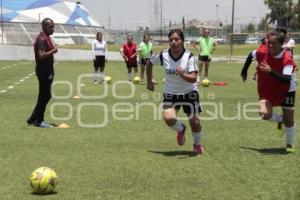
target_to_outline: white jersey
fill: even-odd
[[[287,65],[285,66],[284,66],[282,74],[285,75],[290,75],[291,77],[289,92],[292,92],[296,90],[297,83],[296,82],[296,71],[293,72],[293,66],[291,65]],[[283,57],[284,53],[284,51],[280,51],[282,52],[273,58],[278,58],[278,59]],[[256,58],[256,51],[255,49],[252,53],[252,56],[255,60]]]
[[[92,49],[93,57],[98,56],[107,56],[107,45],[106,41],[102,40],[102,42],[97,41],[99,40],[94,40],[92,44]]]
[[[170,49],[167,49],[162,52],[161,53],[154,56],[149,60],[153,64],[157,64],[159,63],[165,69],[164,76],[165,76],[164,91],[165,94],[186,94],[192,91],[198,91],[198,88],[196,83],[191,83],[184,80],[180,77],[176,71],[177,66],[178,67],[182,67],[186,73],[194,72],[198,72],[198,68],[196,64],[195,59],[192,53],[186,50],[184,50],[184,52],[181,57],[175,60],[170,53]]]
[[[282,47],[288,51],[291,55],[292,57],[293,55],[293,50],[295,47],[295,41],[294,40],[290,38],[289,41],[285,42]]]
[[[290,38],[289,41],[285,42],[282,47],[285,48],[291,49],[295,47],[295,41],[294,40]]]

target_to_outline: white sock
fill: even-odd
[[[100,72],[99,78],[99,82],[103,82],[105,77],[105,76],[104,72]]]
[[[296,133],[296,129],[295,125],[291,127],[285,127],[285,132],[286,136],[287,144],[292,145],[294,144],[295,140]]]
[[[141,73],[140,75],[141,77],[140,76],[141,80],[144,80],[144,74]]]
[[[272,115],[272,117],[267,121],[274,122],[278,122],[276,123],[281,122],[282,122],[282,116],[277,114],[278,113],[273,112]]]
[[[182,123],[178,120],[177,120],[175,124],[172,126],[171,127],[172,129],[178,132],[184,131],[183,130],[184,128]]]
[[[132,73],[128,73],[128,80],[131,81],[132,79]]]
[[[97,73],[98,72],[94,71],[93,76],[94,81],[97,81]]]
[[[202,130],[198,132],[192,132],[192,134],[194,139],[194,143],[195,145],[200,144],[201,144],[201,140],[203,132]]]

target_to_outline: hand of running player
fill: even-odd
[[[264,61],[262,61],[259,66],[259,69],[267,73],[270,73],[271,72],[271,68],[270,65],[269,65]]]
[[[176,72],[180,75],[183,75],[184,73],[184,69],[183,68],[179,66],[179,67],[176,68]]]

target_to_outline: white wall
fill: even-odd
[[[6,45],[5,45],[0,45],[0,60],[28,60],[32,61],[34,60],[34,56],[33,47],[31,46]],[[57,54],[56,52],[55,56],[55,60],[88,60],[92,60],[92,54],[90,50],[86,50],[66,49],[59,49]],[[123,61],[123,60],[119,52],[110,52],[109,51],[107,60],[118,61]]]

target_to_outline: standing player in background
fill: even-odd
[[[295,41],[290,37],[290,33],[288,32],[287,32],[285,41],[283,45],[283,48],[287,50],[289,52],[290,52],[292,59],[293,57],[293,50],[295,47]]]
[[[283,48],[287,50],[290,54],[292,58],[293,58],[295,45],[295,41],[290,37],[290,33],[288,31],[286,34],[286,38],[284,44],[283,43]],[[293,74],[295,81],[296,79],[296,74],[298,71],[298,67],[296,67],[295,72]],[[296,83],[297,85],[297,80]]]
[[[36,66],[35,70],[39,83],[39,92],[37,102],[35,107],[31,115],[26,122],[30,125],[33,125],[44,128],[50,128],[54,126],[44,121],[44,114],[48,103],[51,98],[51,86],[53,81],[54,75],[54,66],[53,68],[54,60],[54,55],[58,50],[58,46],[52,43],[50,36],[54,31],[54,24],[53,20],[49,18],[45,18],[42,22],[42,31],[36,38],[34,45],[34,49]]]
[[[209,31],[208,29],[204,29],[204,35],[194,42],[192,44],[195,49],[200,52],[198,59],[199,59],[199,73],[197,79],[197,83],[199,86],[200,82],[200,78],[203,65],[205,65],[205,70],[204,79],[208,80],[208,73],[209,67],[211,60],[212,55],[215,49],[216,44],[213,38],[209,36]],[[197,46],[195,45],[199,45],[199,49]]]
[[[293,74],[296,67],[294,62],[288,52],[282,48],[285,38],[285,36],[279,32],[271,32],[269,34],[267,46],[262,46],[252,53],[252,56],[257,59],[258,65],[257,69],[258,75],[257,86],[259,97],[259,113],[262,119],[281,124],[282,122],[285,126],[286,144],[286,152],[295,152],[294,144],[296,133],[296,128],[294,122],[294,112],[295,94],[296,86]],[[277,106],[281,106],[282,108],[283,116],[279,115],[273,111],[273,107]],[[246,71],[242,71],[242,78],[244,82],[247,78]]]
[[[107,57],[108,50],[106,41],[103,40],[103,36],[101,32],[98,32],[96,35],[96,39],[93,41],[92,46],[93,61],[94,67],[94,73],[93,80],[94,78],[94,83],[104,83],[105,74],[104,73],[105,64],[107,61],[106,57]],[[97,74],[99,70],[100,69],[99,75]],[[98,82],[97,77],[99,77],[99,81]]]
[[[144,79],[145,67],[147,62],[150,58],[151,57],[153,52],[152,47],[153,46],[151,42],[150,43],[150,38],[148,34],[144,34],[143,38],[143,42],[140,43],[139,46],[138,50],[140,61],[139,60],[140,65],[141,73],[140,71],[141,82],[142,86],[144,83]]]
[[[147,89],[153,91],[154,87],[152,71],[152,65],[155,63],[159,63],[165,70],[164,76],[165,76],[164,90],[163,94],[164,98],[163,103],[163,114],[165,122],[168,126],[177,132],[177,141],[179,145],[183,145],[185,142],[185,136],[186,126],[177,119],[178,111],[182,105],[184,111],[188,118],[191,128],[194,140],[193,149],[196,154],[202,154],[204,150],[203,146],[201,144],[202,129],[200,124],[200,120],[198,114],[201,110],[199,99],[198,87],[196,83],[198,70],[193,54],[188,51],[184,48],[184,35],[182,31],[178,29],[175,29],[170,31],[168,35],[170,48],[151,58],[147,65]]]
[[[137,56],[138,52],[137,50],[137,46],[133,41],[133,37],[130,35],[128,35],[127,38],[127,43],[123,45],[121,49],[120,48],[120,52],[126,64],[128,71],[128,81],[131,81],[132,79],[132,68],[134,69],[135,75],[138,71],[137,66],[138,68],[137,61]]]

